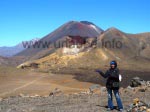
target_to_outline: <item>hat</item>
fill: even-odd
[[[117,62],[116,61],[112,61],[111,60],[110,65],[115,65],[116,68],[117,66]]]

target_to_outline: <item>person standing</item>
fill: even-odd
[[[117,67],[117,62],[115,61],[111,61],[110,64],[110,68],[105,72],[107,73],[104,73],[100,70],[96,70],[96,72],[98,72],[102,77],[107,78],[106,85],[108,96],[108,111],[110,111],[114,109],[113,100],[113,92],[116,99],[117,104],[120,112],[124,111],[123,110],[123,106],[119,93],[120,84],[119,83],[119,73],[120,75],[119,70]]]

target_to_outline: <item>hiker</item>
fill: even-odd
[[[105,78],[107,78],[106,86],[108,94],[108,111],[110,111],[114,109],[112,91],[114,94],[118,105],[119,111],[123,111],[123,107],[121,99],[119,93],[119,85],[120,87],[119,82],[119,69],[117,67],[117,62],[115,61],[111,61],[110,64],[110,68],[105,72],[107,73],[104,73],[100,70],[96,70],[96,72],[97,72],[102,76]]]

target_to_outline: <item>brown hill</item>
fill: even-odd
[[[104,32],[103,35],[100,36],[99,39],[104,41],[106,43],[108,41],[113,43],[113,41],[115,41],[114,44],[115,43],[114,48],[112,44],[111,47],[107,46],[109,47],[105,46],[110,50],[106,50],[111,53],[112,55],[115,54],[114,56],[117,58],[117,57],[121,59],[128,59],[126,60],[131,59],[137,57],[141,58],[150,59],[149,49],[150,41],[150,33],[133,34],[128,34],[118,30],[119,29],[113,28],[111,28]],[[117,45],[118,42],[118,47]],[[111,52],[114,52],[112,53]]]

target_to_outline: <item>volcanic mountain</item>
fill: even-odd
[[[44,66],[47,65],[49,69],[50,68],[56,69],[66,68],[92,68],[103,67],[107,65],[112,60],[117,60],[120,66],[121,67],[125,69],[148,69],[150,66],[143,66],[143,64],[148,65],[149,65],[150,61],[150,53],[149,49],[150,41],[150,33],[132,34],[128,34],[121,31],[115,28],[109,28],[109,29],[99,36],[97,40],[97,47],[89,47],[84,50],[84,52],[80,52],[74,55],[67,55],[61,52],[62,50],[63,49],[59,49],[55,52],[49,55],[34,61],[34,62],[39,63],[42,68],[44,64]],[[122,44],[121,47],[117,48],[109,44],[113,42],[113,41],[118,42]],[[102,45],[102,41],[106,44],[107,45]]]
[[[55,30],[51,33],[42,38],[40,41],[33,46],[17,54],[16,56],[24,56],[28,59],[36,59],[46,56],[50,54],[56,50],[56,46],[53,44],[56,43],[59,41],[59,42],[66,39],[66,37],[70,36],[74,37],[72,36],[77,36],[85,38],[97,37],[104,32],[103,31],[103,30],[94,24],[90,22],[86,21],[76,22],[78,21],[71,21],[67,23],[66,23],[58,28],[58,29]],[[49,44],[48,47],[42,44]],[[49,45],[52,44],[52,45],[50,48]]]
[[[63,25],[57,29],[40,40],[41,41],[51,41],[51,43],[54,43],[61,40],[69,39],[74,40],[76,37],[78,41],[79,40],[81,39],[77,37],[81,37],[83,40],[85,39],[84,43],[78,45],[77,41],[67,48],[66,46],[61,48],[39,48],[37,49],[33,47],[30,48],[25,50],[17,55],[18,56],[22,56],[29,57],[25,59],[28,61],[22,65],[28,66],[32,63],[37,63],[39,66],[39,68],[47,69],[47,68],[51,69],[72,68],[92,68],[103,67],[107,65],[108,65],[109,61],[113,60],[117,60],[120,66],[121,67],[125,69],[147,69],[150,67],[148,66],[143,66],[143,64],[148,65],[149,65],[150,61],[150,33],[129,34],[119,30],[119,29],[113,27],[108,29],[105,31],[93,24],[93,23],[85,21],[78,22],[74,21],[72,21]]]

